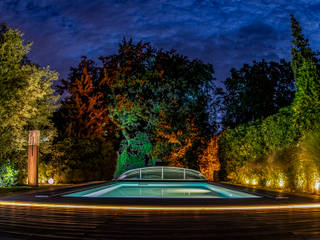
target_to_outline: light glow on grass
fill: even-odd
[[[217,207],[211,206],[185,206],[181,207],[177,206],[130,206],[122,205],[124,206],[102,205],[89,205],[67,204],[41,203],[25,202],[18,202],[0,201],[0,205],[7,206],[20,206],[31,207],[54,208],[84,209],[88,209],[117,210],[152,210],[175,211],[218,211],[241,210],[266,210],[289,209],[301,209],[316,208],[320,208],[320,203],[314,204],[299,204],[277,205],[266,205],[244,206],[215,206]]]

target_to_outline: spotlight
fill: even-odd
[[[48,181],[49,184],[53,184],[54,183],[54,179],[52,178],[51,177]]]

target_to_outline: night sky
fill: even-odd
[[[278,0],[242,0],[158,0],[79,0],[75,1],[69,0],[44,1],[38,0],[0,0],[0,22],[5,22],[8,26],[20,29],[25,35],[25,39],[33,42],[30,58],[43,66],[50,65],[52,69],[58,71],[61,77],[66,77],[70,67],[78,64],[81,56],[87,56],[95,60],[100,56],[104,56],[115,53],[119,42],[124,36],[136,40],[150,41],[156,48],[171,49],[176,49],[179,53],[208,62],[213,64],[219,81],[223,80],[227,75],[232,67],[239,67],[254,60],[277,60],[290,57],[290,27],[289,14],[293,13],[302,26],[305,35],[310,41],[311,47],[315,50],[320,50],[320,0],[294,0],[290,1]]]

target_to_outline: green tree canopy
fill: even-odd
[[[125,142],[125,151],[120,150],[120,154],[131,152],[126,149],[135,148],[131,151],[146,151],[142,149],[138,150],[135,145],[130,146],[134,139],[138,139],[142,136],[147,136],[148,141],[152,146],[149,152],[144,153],[148,157],[171,162],[165,157],[174,149],[181,153],[178,158],[185,159],[188,151],[194,151],[189,142],[183,140],[195,136],[194,131],[198,132],[197,136],[208,133],[208,114],[206,109],[210,84],[214,79],[212,65],[204,64],[198,60],[191,60],[173,51],[156,50],[148,43],[140,42],[135,44],[131,41],[124,40],[120,45],[117,54],[101,58],[103,65],[102,72],[104,76],[99,85],[101,90],[110,104],[110,115],[121,131]],[[158,134],[164,131],[169,131],[167,135],[173,133],[181,139],[179,143],[170,142],[164,134]],[[158,145],[161,145],[161,151],[156,150]],[[176,147],[187,150],[179,151]],[[130,162],[130,156],[125,158]],[[141,165],[145,162],[142,158]],[[166,129],[164,125],[171,127]],[[197,161],[194,156],[193,161]]]

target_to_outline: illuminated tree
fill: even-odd
[[[149,43],[141,43],[135,44],[131,41],[124,40],[120,46],[117,54],[102,58],[104,76],[100,82],[100,89],[105,93],[105,99],[110,99],[110,115],[124,136],[120,151],[120,159],[127,159],[129,166],[131,160],[126,149],[137,136],[138,132],[145,134],[151,144],[151,152],[146,156],[152,159],[161,159],[174,165],[173,161],[179,162],[188,167],[197,167],[196,158],[191,157],[190,151],[195,152],[196,140],[193,136],[196,128],[198,135],[208,129],[208,115],[206,111],[207,101],[207,92],[209,83],[213,80],[213,70],[211,65],[207,65],[198,60],[191,60],[172,51],[159,51],[152,48]],[[179,135],[180,146],[173,146],[161,132],[170,131],[178,136],[182,131],[181,138]],[[136,156],[132,155],[132,161],[136,161]],[[158,152],[160,144],[164,149]],[[129,156],[123,158],[122,153]],[[140,161],[143,162],[142,155]],[[166,130],[165,126],[169,126]]]
[[[296,19],[293,14],[290,15],[291,27],[292,37],[295,39],[290,42],[293,44],[291,48],[291,65],[294,75],[294,79],[296,80],[298,76],[298,70],[303,63],[303,59],[308,59],[316,63],[318,62],[318,58],[317,60],[316,55],[311,49],[309,44],[309,40],[305,38],[302,32],[302,29],[299,23]]]
[[[50,150],[52,141],[56,133],[51,120],[52,115],[57,106],[56,104],[58,97],[53,95],[52,83],[58,79],[58,74],[48,68],[41,68],[27,60],[26,55],[30,49],[31,43],[24,44],[23,34],[17,30],[9,29],[1,25],[0,34],[0,115],[0,159],[11,159],[20,170],[20,181],[25,172],[27,148],[27,138],[29,130],[38,129],[41,131],[41,155],[47,154]]]
[[[60,90],[68,92],[69,96],[62,102],[62,106],[58,114],[61,119],[60,124],[63,124],[62,129],[66,137],[89,138],[95,136],[101,137],[106,136],[114,136],[115,132],[115,128],[112,123],[109,117],[109,109],[102,93],[97,90],[97,86],[91,77],[96,77],[92,61],[83,58],[78,69],[73,69],[69,81],[63,81],[63,86],[60,86]]]
[[[121,155],[120,155],[117,163],[117,167],[116,171],[115,176],[117,176],[126,171],[130,169],[146,166],[150,165],[154,165],[154,160],[150,159],[150,153],[152,145],[151,144],[148,136],[144,133],[138,132],[136,136],[133,138],[127,139],[124,141],[122,141],[122,144],[120,148],[121,150]]]
[[[316,55],[309,46],[308,39],[305,38],[302,33],[302,29],[300,25],[293,15],[291,15],[291,25],[292,35],[294,39],[292,42],[291,52],[292,58],[291,64],[295,74],[297,90],[296,89],[295,98],[291,108],[293,108],[296,120],[302,129],[309,130],[314,128],[314,124],[320,120],[320,113],[319,109],[320,105],[320,68],[319,61],[316,56]]]
[[[219,171],[220,169],[220,164],[218,154],[218,142],[222,134],[221,134],[217,136],[213,136],[209,141],[207,147],[204,151],[199,160],[199,166],[201,173],[202,173],[206,176],[208,180],[213,181],[215,177],[214,172]]]
[[[195,123],[194,120],[187,117],[184,119],[178,119],[178,121],[181,121],[179,125],[172,122],[170,118],[162,113],[155,138],[155,143],[153,151],[155,158],[159,159],[166,163],[170,166],[192,168],[198,168],[197,153],[192,154],[195,149],[195,147],[201,138],[200,132]],[[191,160],[187,156],[191,154]]]

